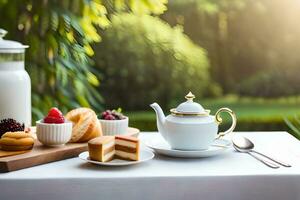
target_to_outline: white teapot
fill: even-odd
[[[160,106],[156,103],[149,105],[155,110],[157,118],[157,126],[158,130],[163,137],[170,145],[172,149],[187,150],[203,150],[208,149],[215,139],[223,136],[233,131],[236,125],[236,116],[234,112],[228,108],[221,108],[217,111],[215,115],[209,115],[210,110],[206,110],[199,104],[192,100],[196,97],[190,92],[184,97],[188,100],[186,102],[182,103],[175,109],[171,109],[171,114],[166,117],[165,116]],[[232,119],[232,124],[230,128],[226,131],[218,134],[218,126],[222,123],[222,119],[220,116],[220,112],[228,112]]]

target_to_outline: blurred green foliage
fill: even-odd
[[[299,74],[293,70],[283,70],[275,67],[272,69],[259,72],[257,74],[250,77],[238,84],[237,89],[237,93],[243,96],[249,96],[266,97],[270,98],[271,97],[288,96],[292,95],[299,94],[300,88]]]
[[[0,8],[1,28],[5,29],[9,32],[7,39],[16,40],[31,46],[26,53],[26,69],[30,74],[32,82],[32,94],[33,116],[34,120],[40,118],[47,112],[50,107],[55,106],[59,107],[64,112],[75,107],[83,106],[90,107],[97,109],[101,108],[102,101],[102,97],[96,89],[99,85],[99,74],[96,69],[92,68],[93,62],[91,58],[94,54],[91,44],[95,42],[101,42],[101,37],[97,31],[97,27],[104,29],[110,24],[108,10],[114,11],[133,12],[140,15],[153,13],[160,14],[166,10],[166,0],[132,0],[128,1],[118,0],[108,0],[104,1],[96,0],[45,0],[41,1],[31,0],[0,0]]]
[[[1,18],[6,20],[0,25],[9,32],[8,36],[10,39],[17,40],[30,45],[30,47],[26,53],[26,69],[29,73],[32,81],[32,100],[34,119],[39,118],[43,116],[51,106],[57,106],[64,111],[73,107],[84,106],[97,106],[102,98],[94,88],[100,84],[96,72],[92,70],[90,57],[94,53],[89,43],[100,42],[100,37],[96,31],[95,26],[100,26],[104,29],[109,23],[106,14],[105,7],[94,1],[38,1],[26,0],[21,2],[12,0],[9,1],[0,1]]]
[[[214,80],[221,85],[225,94],[236,93],[244,95],[272,97],[276,97],[299,94],[300,80],[297,76],[299,69],[300,59],[299,55],[300,43],[298,19],[300,18],[300,14],[299,9],[300,5],[299,1],[291,0],[190,0],[183,1],[178,0],[169,1],[168,11],[163,14],[162,18],[172,25],[181,24],[184,28],[184,32],[196,43],[207,50],[211,65],[211,73]]]
[[[97,54],[95,58],[96,65],[100,68],[103,75],[103,80],[100,89],[101,93],[105,96],[107,106],[113,108],[122,105],[125,109],[138,110],[147,108],[150,103],[157,100],[165,107],[176,102],[182,98],[188,90],[192,90],[198,98],[210,92],[219,92],[217,87],[210,83],[209,64],[205,50],[194,44],[186,35],[182,33],[182,27],[177,27],[171,28],[168,24],[156,17],[148,16],[138,16],[130,14],[120,14],[112,17],[111,26],[103,33],[103,41],[96,46],[96,51],[101,53]]]

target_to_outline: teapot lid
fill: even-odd
[[[0,29],[0,53],[20,53],[24,52],[24,49],[29,47],[29,46],[21,44],[21,43],[15,41],[9,40],[7,40],[3,39],[7,33],[7,31],[3,29]]]
[[[193,99],[196,97],[190,92],[184,97],[188,100],[187,101],[182,103],[179,105],[178,105],[176,109],[174,108],[170,110],[173,115],[182,115],[199,116],[208,116],[210,112],[210,110],[205,110],[200,104],[193,101]]]

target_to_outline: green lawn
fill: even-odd
[[[211,113],[214,114],[218,108],[223,107],[228,107],[235,111],[238,119],[238,122],[236,130],[246,131],[269,130],[285,130],[291,132],[284,122],[284,117],[291,119],[296,115],[300,115],[300,97],[293,97],[278,99],[271,99],[267,100],[256,98],[238,98],[233,96],[231,97],[229,96],[222,99],[216,99],[212,100],[208,99],[202,101],[201,104],[207,109],[211,109]],[[149,107],[149,110],[145,111],[138,111],[125,113],[130,117],[130,125],[139,128],[144,131],[151,131],[156,130],[155,115],[154,111]],[[220,129],[224,129],[229,126],[230,120],[225,120],[229,118],[224,115],[224,120],[226,124]],[[169,114],[169,110],[165,110],[165,115]]]

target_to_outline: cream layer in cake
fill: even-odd
[[[130,136],[119,135],[121,136],[115,136],[115,156],[121,159],[132,160],[137,161],[135,160],[139,160],[139,148],[140,144],[138,139]]]
[[[139,160],[138,154],[136,153],[129,153],[124,151],[116,150],[115,149],[115,154],[118,158],[128,160],[135,160],[133,161]]]
[[[103,160],[102,162],[106,162],[112,160],[113,159],[115,154],[115,150],[109,152],[105,154],[104,153]]]
[[[116,139],[115,144],[118,145],[124,146],[132,148],[136,148],[138,144],[136,143],[135,143],[128,141],[124,140]]]
[[[102,147],[103,155],[103,162],[105,162],[109,161],[113,159],[115,154],[115,143],[113,139],[112,141],[108,143],[103,145]]]
[[[110,142],[102,145],[104,146],[103,147],[102,146],[103,150],[105,150],[114,146],[115,144],[114,140],[113,140]]]

